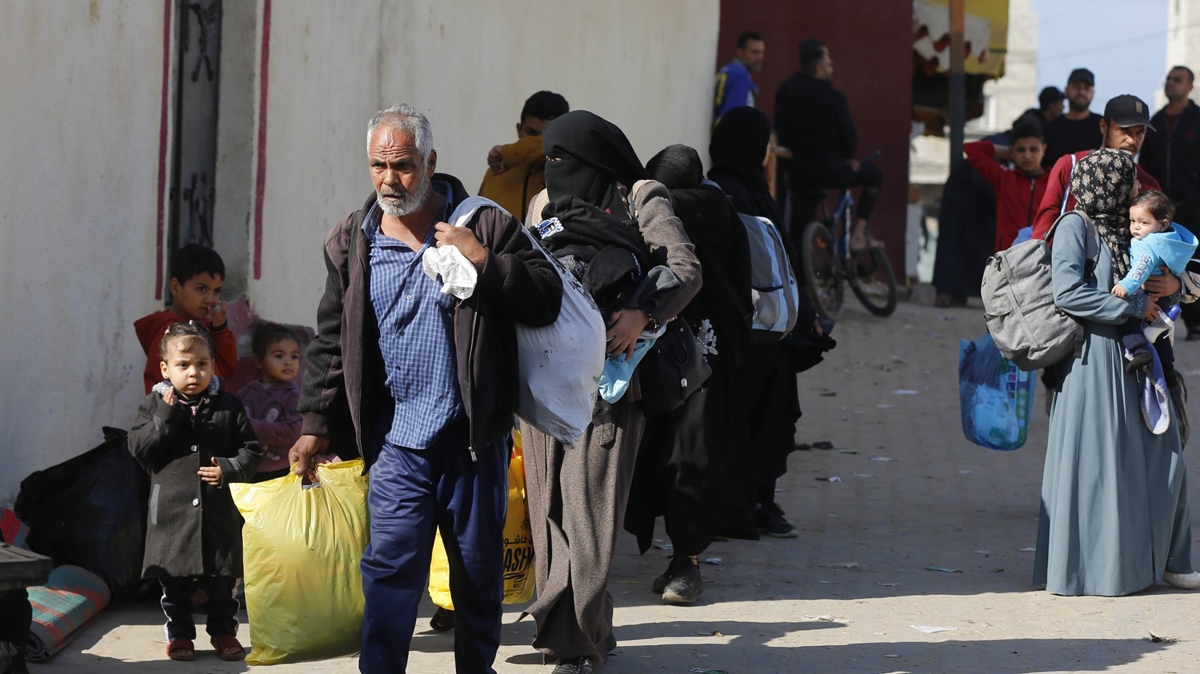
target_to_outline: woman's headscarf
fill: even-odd
[[[627,138],[617,126],[586,110],[575,110],[558,117],[546,125],[543,131],[543,148],[549,160],[545,168],[545,178],[549,199],[554,200],[564,196],[573,196],[621,218],[622,211],[618,209],[621,199],[615,184],[619,183],[628,188],[646,176],[645,170]]]
[[[764,175],[763,162],[770,136],[771,126],[769,118],[759,110],[746,106],[730,109],[715,127],[709,149],[712,165],[707,177],[719,184],[728,195],[738,212],[764,217],[782,225],[782,212],[772,196]]]
[[[763,163],[771,132],[771,123],[766,114],[753,107],[742,106],[732,109],[724,115],[714,129],[709,150],[713,168],[733,175],[748,188],[754,191],[760,188],[765,191],[768,187],[764,176]]]
[[[1132,155],[1125,151],[1113,149],[1101,149],[1092,152],[1078,162],[1071,181],[1071,191],[1077,203],[1075,209],[1088,215],[1094,224],[1101,239],[1108,246],[1113,263],[1113,283],[1120,281],[1127,273],[1130,267],[1129,252],[1131,237],[1128,220],[1130,192],[1136,180],[1136,168]]]

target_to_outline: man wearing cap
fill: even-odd
[[[1119,149],[1136,155],[1140,150],[1150,124],[1148,106],[1136,96],[1125,94],[1109,100],[1105,107],[1105,113],[1098,123],[1104,148]],[[1062,212],[1075,209],[1075,200],[1069,189],[1071,177],[1076,163],[1092,151],[1089,149],[1062,156],[1054,165],[1051,171],[1047,188],[1034,222],[1033,238],[1042,238]],[[1158,182],[1139,165],[1136,173],[1140,191],[1161,189]],[[1154,277],[1155,281],[1164,277]]]
[[[1200,106],[1188,99],[1194,83],[1194,74],[1188,67],[1174,66],[1167,75],[1164,86],[1164,93],[1168,101],[1167,105],[1155,114],[1151,121],[1151,130],[1147,132],[1139,161],[1141,166],[1161,183],[1164,191],[1176,204],[1175,220],[1193,232],[1200,228]],[[1188,329],[1186,338],[1190,341],[1200,339],[1200,304],[1182,304],[1183,317]]]
[[[1047,86],[1038,95],[1039,107],[1026,110],[1021,116],[1023,119],[1027,117],[1037,121],[1044,130],[1047,123],[1063,115],[1065,94],[1055,86]]]
[[[1090,111],[1089,107],[1094,97],[1094,75],[1089,69],[1081,68],[1071,71],[1065,93],[1069,108],[1066,113],[1046,123],[1044,129],[1047,148],[1042,164],[1049,168],[1062,156],[1085,150],[1097,149],[1104,138],[1099,126],[1100,116]]]

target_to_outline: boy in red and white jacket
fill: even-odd
[[[996,252],[1008,249],[1016,238],[1020,229],[1033,226],[1037,209],[1046,191],[1048,176],[1040,164],[1046,148],[1040,125],[1033,122],[1019,122],[1011,132],[1012,146],[1007,148],[995,145],[988,140],[964,144],[964,151],[971,165],[995,190],[997,202],[996,236],[994,246]],[[997,159],[1011,159],[1017,167],[1011,168],[998,164]]]

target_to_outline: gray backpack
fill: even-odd
[[[1001,354],[1023,370],[1032,371],[1054,364],[1074,354],[1078,356],[1084,337],[1083,325],[1059,309],[1054,302],[1051,274],[1051,255],[1049,242],[1065,214],[1056,221],[1043,240],[1031,239],[991,256],[985,266],[981,288],[987,328]],[[1099,235],[1090,219],[1080,211],[1070,211],[1083,218],[1087,234],[1085,275],[1092,276],[1099,257],[1100,245]]]

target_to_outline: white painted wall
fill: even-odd
[[[264,207],[263,278],[249,284],[255,309],[274,320],[313,324],[324,277],[319,250],[325,233],[341,217],[360,206],[371,190],[366,167],[366,122],[375,110],[403,101],[428,112],[432,123],[440,171],[455,174],[472,193],[482,180],[487,150],[494,144],[515,141],[514,126],[525,98],[541,88],[564,94],[573,109],[589,109],[622,127],[644,161],[668,144],[682,142],[707,150],[711,82],[719,20],[719,0],[609,0],[604,2],[533,0],[523,2],[396,0],[356,3],[354,13],[328,2],[296,1],[274,4],[271,38],[267,176]]]
[[[359,206],[371,189],[365,165],[365,124],[374,110],[405,101],[431,114],[440,170],[456,174],[472,192],[481,180],[488,148],[515,138],[514,126],[525,98],[540,88],[563,93],[575,109],[588,108],[623,127],[644,160],[672,142],[707,148],[710,93],[719,19],[719,0],[524,0],[500,3],[487,0],[359,0],[352,4],[310,0],[275,0],[272,10],[262,280],[251,279],[262,1],[228,0],[222,46],[216,217],[217,248],[230,264],[229,287],[246,288],[257,313],[272,320],[313,324],[324,272],[320,252],[325,232],[343,215]],[[7,0],[0,5],[0,115],[5,124],[0,156],[0,368],[0,505],[12,501],[22,478],[98,444],[102,425],[129,427],[142,394],[141,373],[145,360],[132,329],[134,319],[163,307],[154,297],[156,211],[164,3],[148,0]]]
[[[159,307],[153,297],[163,15],[161,2],[14,0],[0,4],[0,115],[4,125],[0,156],[0,283],[4,296],[0,309],[0,505],[15,498],[17,485],[28,473],[62,461],[101,442],[101,425],[129,428],[142,390],[140,373],[145,362],[132,331],[134,319]]]
[[[1163,71],[1164,79],[1168,69],[1176,65],[1186,65],[1194,71],[1200,71],[1200,25],[1197,21],[1200,17],[1200,0],[1168,0],[1168,12],[1166,66]],[[1155,111],[1165,106],[1167,101],[1160,84],[1155,101]],[[1195,100],[1195,91],[1192,98]]]

